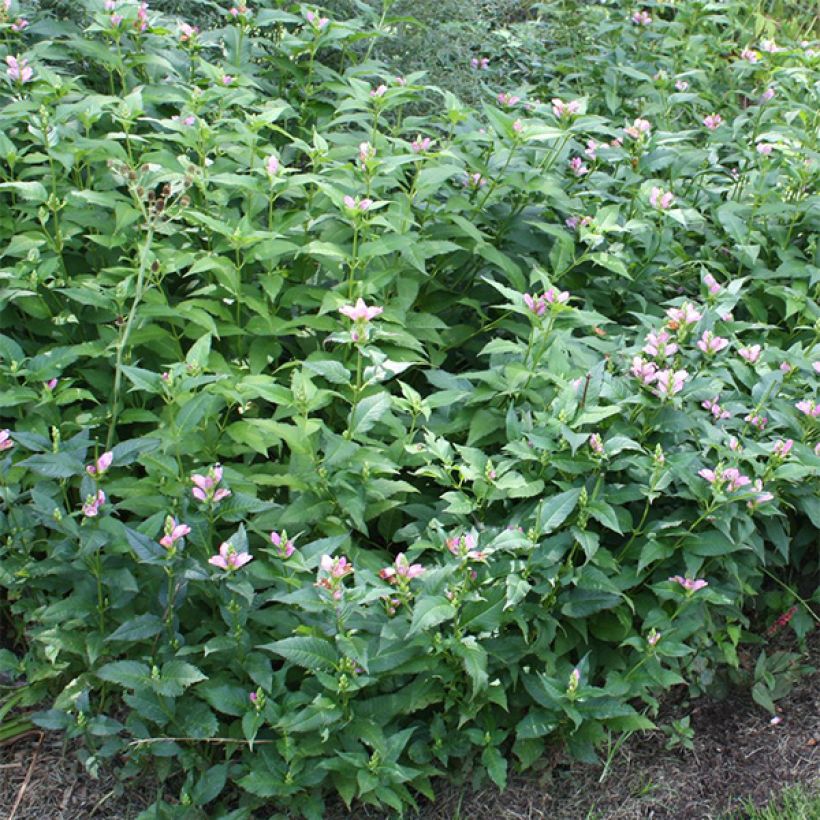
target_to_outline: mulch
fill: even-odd
[[[491,787],[471,791],[443,784],[435,803],[423,805],[416,820],[574,820],[593,817],[599,820],[709,820],[740,811],[747,801],[762,806],[787,786],[799,784],[820,794],[820,674],[816,671],[802,679],[790,694],[778,703],[780,722],[773,726],[768,713],[752,701],[747,692],[736,692],[723,701],[702,698],[691,702],[669,702],[661,712],[664,719],[689,715],[695,732],[693,750],[665,748],[667,737],[659,731],[636,733],[622,745],[606,773],[602,765],[581,764],[558,758],[538,773],[513,777],[505,793]],[[66,743],[60,734],[37,731],[0,746],[0,817],[9,820],[132,820],[156,798],[157,784],[149,781],[122,784],[113,770],[102,768],[96,780],[86,773],[79,761],[77,745]],[[346,817],[383,818],[384,814],[361,806],[349,812],[338,807],[328,809],[327,820]],[[820,629],[810,642],[810,662],[820,667]]]

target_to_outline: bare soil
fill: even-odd
[[[722,702],[703,698],[690,704],[667,704],[663,717],[690,715],[695,734],[693,750],[665,748],[666,736],[659,731],[636,734],[623,744],[604,778],[602,765],[586,765],[559,759],[536,775],[514,777],[503,794],[491,787],[474,791],[443,785],[436,802],[422,806],[417,820],[582,820],[587,817],[602,820],[709,820],[740,811],[745,801],[763,806],[788,785],[799,784],[820,794],[820,673],[816,672],[802,679],[789,696],[779,702],[781,722],[772,726],[770,715],[741,692]],[[0,818],[11,820],[132,820],[156,798],[157,785],[149,780],[122,785],[113,771],[103,770],[96,781],[82,770],[75,746],[67,746],[59,734],[38,731],[0,746]],[[359,807],[350,812],[337,808],[328,810],[328,820],[345,817],[382,818],[385,814]],[[810,641],[812,666],[820,666],[820,634]]]

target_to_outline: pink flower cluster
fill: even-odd
[[[200,30],[197,26],[192,26],[186,23],[181,23],[179,28],[180,30],[180,36],[179,38],[181,42],[186,42],[194,39],[198,35]]]
[[[96,494],[87,496],[86,500],[82,507],[82,512],[85,517],[96,517],[99,512],[99,508],[105,504],[106,500],[106,494],[99,488]]]
[[[634,24],[641,26],[649,26],[652,22],[652,17],[646,10],[640,10],[633,13],[631,20]]]
[[[669,581],[680,585],[688,594],[692,594],[708,586],[708,581],[701,579],[692,579],[678,575],[669,578]]]
[[[762,431],[768,423],[768,419],[766,416],[762,416],[755,413],[750,413],[743,419],[754,427]]]
[[[677,371],[670,369],[658,370],[654,378],[655,386],[656,384],[655,394],[661,398],[668,398],[681,392],[689,375],[688,371],[682,369]]]
[[[647,119],[638,118],[633,121],[632,126],[627,126],[624,130],[625,134],[631,138],[637,140],[644,135],[648,135],[652,129],[651,123]]]
[[[697,343],[697,347],[707,356],[711,356],[724,349],[729,345],[729,341],[722,337],[717,336],[711,331],[704,331],[700,339]]]
[[[411,144],[411,148],[414,153],[420,153],[428,151],[433,144],[433,140],[429,137],[421,137],[421,135],[417,135],[415,140]]]
[[[663,360],[670,356],[674,356],[678,349],[678,345],[672,341],[672,336],[664,329],[657,331],[651,331],[647,336],[644,347],[642,348],[643,352],[652,357]]]
[[[384,308],[379,306],[367,306],[363,299],[360,297],[354,305],[345,305],[338,309],[340,313],[355,322],[369,322],[383,313]]]
[[[366,212],[373,204],[373,200],[366,198],[355,198],[347,194],[343,199],[344,205],[349,209],[353,211]]]
[[[229,541],[221,543],[218,553],[208,559],[208,563],[225,571],[232,572],[239,569],[254,559],[248,552],[238,552]]]
[[[716,420],[724,420],[731,417],[731,413],[720,406],[719,401],[719,396],[717,396],[711,400],[704,400],[701,406],[710,411]]]
[[[719,490],[725,482],[727,492],[734,492],[742,488],[751,484],[751,479],[747,476],[741,474],[737,468],[728,468],[724,469],[720,464],[713,470],[705,468],[698,472],[699,476],[710,482],[713,488]]]
[[[554,288],[550,288],[540,296],[527,293],[523,294],[523,300],[527,308],[533,313],[538,316],[542,316],[547,311],[548,307],[564,304],[569,300],[570,296],[569,292],[565,291],[559,291]]]
[[[281,534],[275,531],[270,533],[270,538],[271,542],[277,549],[281,558],[286,559],[290,558],[294,553],[296,549],[292,539],[288,539],[286,531],[283,530]]]
[[[571,159],[568,164],[573,173],[578,177],[583,176],[589,173],[589,169],[584,163],[581,157],[576,156]]]
[[[506,107],[513,107],[521,101],[521,97],[504,92],[500,92],[497,96],[497,101],[502,105]]]
[[[590,447],[590,449],[596,454],[601,456],[604,452],[604,447],[603,442],[601,437],[599,433],[594,433],[590,435],[588,442]]]
[[[0,432],[0,452],[6,451],[10,449],[14,446],[14,443],[10,436],[11,436],[10,429],[2,429]]]
[[[703,121],[703,124],[710,130],[716,130],[720,126],[722,122],[722,118],[720,114],[715,113],[706,116]]]
[[[774,495],[770,492],[763,490],[762,480],[758,479],[754,483],[754,487],[756,494],[754,498],[747,502],[747,507],[751,510],[755,510],[760,504],[765,503],[774,499]]]
[[[791,438],[786,440],[779,440],[774,444],[773,451],[774,456],[781,459],[785,459],[793,448],[794,442]]]
[[[329,18],[322,17],[310,10],[306,12],[305,16],[307,20],[316,30],[320,31],[327,27],[330,21]]]
[[[688,81],[680,79],[675,82],[675,89],[680,92],[685,92],[689,87]]]
[[[703,281],[707,288],[710,294],[714,296],[720,292],[721,288],[720,284],[717,281],[712,274],[707,272],[703,277]]]
[[[740,58],[752,64],[759,62],[760,56],[758,52],[750,48],[747,47],[742,50],[740,54]]]
[[[399,553],[396,557],[393,566],[386,567],[379,571],[379,577],[392,583],[399,583],[403,580],[407,582],[422,575],[426,570],[420,563],[410,564],[404,553]]]
[[[467,533],[463,535],[452,537],[446,539],[446,545],[449,551],[456,557],[481,561],[486,557],[486,553],[476,549],[477,545],[477,538],[471,533]]]
[[[488,69],[490,60],[486,57],[473,57],[470,61],[471,67],[476,70],[484,70]]]
[[[8,54],[5,59],[7,64],[7,75],[12,82],[22,85],[32,81],[33,77],[33,69],[29,66],[25,58],[16,57]]]
[[[323,555],[320,560],[320,572],[315,586],[329,590],[334,600],[341,600],[344,592],[343,579],[354,571],[353,565],[343,556],[335,558],[329,555]]]
[[[194,498],[203,503],[216,504],[231,495],[231,491],[225,488],[219,488],[218,486],[222,479],[223,473],[223,467],[219,464],[214,464],[205,475],[199,474],[195,474],[190,477],[194,485],[192,492]]]
[[[651,205],[658,210],[668,210],[672,206],[675,196],[670,192],[664,192],[660,187],[653,187],[649,199]]]
[[[810,418],[816,418],[820,417],[820,405],[815,402],[816,401],[806,399],[796,403],[795,406],[802,414]]]
[[[387,85],[383,84],[379,84],[375,89],[370,89],[370,98],[380,98],[384,96],[388,89]]]
[[[581,217],[577,216],[571,216],[565,220],[565,224],[569,229],[574,230],[578,229],[580,227],[587,227],[592,224],[593,220],[591,216],[585,216]]]
[[[568,118],[579,113],[581,109],[581,102],[576,100],[565,102],[558,98],[553,98],[551,102],[553,114],[560,119]]]
[[[738,350],[739,355],[750,364],[755,364],[759,359],[762,352],[762,347],[758,344],[747,347],[743,347]]]
[[[667,326],[673,330],[695,324],[703,317],[692,304],[685,302],[680,308],[669,308],[666,312],[668,319]]]
[[[163,537],[160,539],[159,544],[168,550],[175,547],[176,542],[184,538],[191,532],[191,528],[186,524],[179,524],[173,516],[168,516],[165,521]]]
[[[86,466],[86,472],[88,475],[96,478],[102,476],[110,467],[113,461],[113,453],[109,451],[99,456],[95,463],[96,464]]]

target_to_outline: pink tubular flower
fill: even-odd
[[[767,102],[771,100],[775,96],[776,92],[774,87],[769,87],[762,93],[761,98],[761,102]]]
[[[295,551],[296,548],[292,539],[288,539],[286,531],[283,531],[281,534],[274,531],[270,533],[270,539],[272,543],[278,550],[280,557],[287,559],[291,557]]]
[[[715,113],[706,116],[703,121],[703,124],[710,130],[716,130],[720,126],[722,122],[722,118],[720,114]]]
[[[685,92],[689,87],[689,83],[684,80],[680,79],[675,82],[675,87],[677,91],[681,92]]]
[[[464,181],[464,186],[475,189],[481,188],[486,185],[487,181],[480,173],[477,172],[469,175]]]
[[[772,40],[762,40],[760,44],[760,50],[769,53],[778,53],[784,51],[785,49],[776,45],[776,42]]]
[[[652,628],[648,634],[646,638],[647,644],[651,647],[655,647],[661,638],[662,633],[658,632],[655,628]]]
[[[29,22],[23,18],[18,18],[11,26],[11,30],[15,33],[19,33],[29,26]]]
[[[117,28],[121,24],[124,19],[122,15],[114,13],[110,17],[110,22],[113,28]]]
[[[354,305],[345,305],[339,308],[339,312],[350,319],[357,322],[368,322],[383,313],[384,308],[379,306],[372,306],[368,307],[362,298],[359,298]]]
[[[372,206],[373,202],[370,198],[364,198],[360,199],[357,197],[355,198],[347,194],[343,199],[344,205],[349,209],[354,211],[365,212]]]
[[[731,417],[731,413],[720,406],[718,402],[720,397],[716,396],[713,400],[704,400],[701,406],[710,411],[716,420],[724,420]]]
[[[570,101],[566,103],[559,98],[553,98],[551,101],[553,114],[560,119],[568,118],[579,113],[581,108],[581,102],[577,100]]]
[[[760,56],[758,52],[754,50],[747,47],[742,50],[740,54],[740,58],[752,64],[759,62]]]
[[[774,145],[765,143],[758,143],[756,146],[756,151],[763,156],[770,156],[774,149]]]
[[[542,316],[546,311],[547,306],[542,297],[535,296],[535,297],[526,292],[523,296],[523,300],[528,309],[537,316]]]
[[[754,498],[747,502],[747,506],[750,510],[754,510],[761,504],[765,503],[774,499],[774,495],[770,492],[763,490],[762,480],[758,479],[754,483],[754,489],[756,493]]]
[[[401,87],[403,87],[407,85],[407,79],[402,76],[398,76],[394,78],[394,80],[395,84]]]
[[[30,82],[33,77],[33,69],[29,67],[25,58],[15,57],[11,55],[7,55],[5,59],[7,64],[7,75],[11,81],[21,85]]]
[[[272,155],[267,158],[266,164],[266,170],[269,176],[273,177],[273,176],[277,175],[280,169],[280,162],[277,156]]]
[[[651,205],[658,210],[668,210],[672,205],[674,201],[674,195],[670,192],[664,192],[660,187],[653,187],[649,199]]]
[[[669,333],[664,330],[658,331],[651,331],[647,336],[645,344],[643,348],[643,352],[655,358],[664,359],[677,353],[678,349],[678,345],[671,341],[671,337]]]
[[[597,432],[590,435],[588,442],[591,449],[598,455],[602,455],[604,452],[604,448],[601,436]]]
[[[88,475],[94,477],[101,476],[108,470],[112,463],[113,459],[113,453],[109,451],[99,456],[94,465],[89,465],[85,468]]]
[[[645,385],[650,385],[656,380],[658,373],[658,369],[656,364],[652,362],[646,362],[641,356],[635,356],[632,361],[631,374]]]
[[[399,553],[395,558],[394,565],[383,568],[379,573],[380,577],[384,580],[394,583],[401,582],[403,579],[405,583],[422,575],[426,570],[422,565],[417,563],[411,565],[406,557],[403,553]]]
[[[720,292],[721,288],[720,284],[716,280],[712,274],[707,272],[704,276],[703,279],[704,284],[706,285],[711,295],[715,295]]]
[[[323,555],[320,560],[320,568],[329,574],[333,579],[339,579],[344,577],[353,571],[353,565],[343,556],[336,558],[327,555]]]
[[[568,164],[573,173],[578,177],[588,174],[589,170],[586,165],[584,165],[582,158],[576,156],[571,159]]]
[[[222,76],[221,81],[224,86],[230,86],[234,81],[234,77],[230,75],[226,74]]]
[[[225,498],[231,495],[231,491],[224,488],[217,488],[222,478],[223,472],[221,465],[217,464],[208,469],[207,475],[197,474],[192,475],[191,479],[194,485],[192,492],[193,496],[199,501],[203,503],[208,503],[217,504]]]
[[[584,153],[589,159],[594,160],[597,158],[597,149],[599,146],[597,142],[593,139],[588,139]]]
[[[728,482],[727,487],[727,492],[734,492],[751,483],[751,479],[743,474],[736,468],[728,468],[722,471],[721,479]]]
[[[113,11],[116,6],[115,0],[105,0],[104,5],[104,9],[107,11]]]
[[[757,344],[751,346],[740,348],[738,352],[741,357],[749,363],[752,364],[756,363],[759,359],[762,351],[761,345]]]
[[[486,557],[486,553],[476,549],[477,545],[477,539],[471,532],[460,536],[452,537],[446,539],[446,545],[449,551],[456,557],[482,561]]]
[[[417,135],[415,140],[411,144],[411,148],[414,153],[420,153],[428,151],[433,144],[433,140],[429,137],[422,138],[421,135]]]
[[[506,107],[513,107],[520,102],[520,97],[503,92],[501,92],[497,95],[497,99],[500,104]]]
[[[812,363],[812,367],[815,372],[816,373],[820,374],[820,361],[816,361]]]
[[[239,569],[254,559],[248,552],[237,552],[233,545],[229,541],[221,543],[218,553],[207,560],[209,564],[226,571],[231,572]]]
[[[728,445],[729,449],[735,452],[742,450],[742,448],[737,438],[733,436],[728,440]]]
[[[97,517],[99,510],[99,508],[105,504],[106,500],[105,494],[100,488],[96,494],[87,496],[86,500],[82,507],[82,512],[85,517]]]
[[[687,379],[689,374],[686,370],[681,370],[675,371],[668,369],[657,371],[654,380],[656,387],[655,394],[662,398],[668,398],[682,391],[684,384]]]
[[[652,22],[652,17],[648,12],[644,10],[640,10],[633,13],[631,19],[634,24],[641,26],[649,26]]]
[[[748,423],[752,424],[756,428],[762,431],[765,427],[768,422],[768,418],[767,417],[752,413],[751,413],[746,416],[744,420]]]
[[[795,404],[796,409],[809,418],[815,418],[820,417],[820,406],[811,400],[803,400]]]
[[[307,11],[305,15],[308,22],[316,29],[320,31],[324,29],[329,23],[329,18],[321,17],[313,11]]]
[[[633,139],[637,140],[643,135],[648,135],[651,131],[652,127],[650,121],[640,118],[634,120],[632,125],[625,128],[624,131],[626,135]]]
[[[191,528],[186,524],[180,524],[172,516],[168,516],[165,521],[164,534],[158,543],[166,549],[170,549],[175,546],[176,542],[190,534]]]
[[[10,429],[2,429],[0,432],[0,452],[6,451],[10,449],[14,446],[14,443],[10,436]]]
[[[179,38],[181,42],[186,42],[195,38],[199,32],[199,28],[195,26],[192,26],[186,23],[180,23],[180,36]]]
[[[135,27],[142,32],[146,31],[148,27],[148,18],[147,14],[148,8],[147,2],[141,2],[137,11],[137,19],[135,23]]]
[[[387,85],[383,84],[379,84],[375,89],[371,89],[370,94],[370,98],[379,98],[384,96],[388,89]]]
[[[58,378],[53,378],[44,383],[44,386],[47,390],[52,391],[57,387],[58,382]]]
[[[779,440],[774,444],[773,451],[773,455],[781,459],[785,459],[793,448],[794,442],[791,438],[786,440]]]
[[[702,579],[692,579],[678,575],[669,578],[669,582],[678,583],[688,594],[692,594],[709,585],[707,581]]]
[[[729,343],[727,339],[717,336],[711,331],[704,331],[701,338],[697,343],[697,347],[706,355],[713,355],[727,347]]]
[[[484,70],[488,69],[490,60],[486,57],[473,57],[470,62],[471,68],[478,70]]]

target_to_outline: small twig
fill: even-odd
[[[8,820],[13,820],[21,803],[32,776],[33,771],[46,733],[40,732],[39,740],[33,754],[32,759],[18,793],[9,815]]]
[[[11,763],[7,764],[0,764],[0,769],[20,768],[21,764],[19,763]]]
[[[112,790],[107,793],[95,804],[89,815],[92,818],[102,805],[115,794],[115,790]]]

